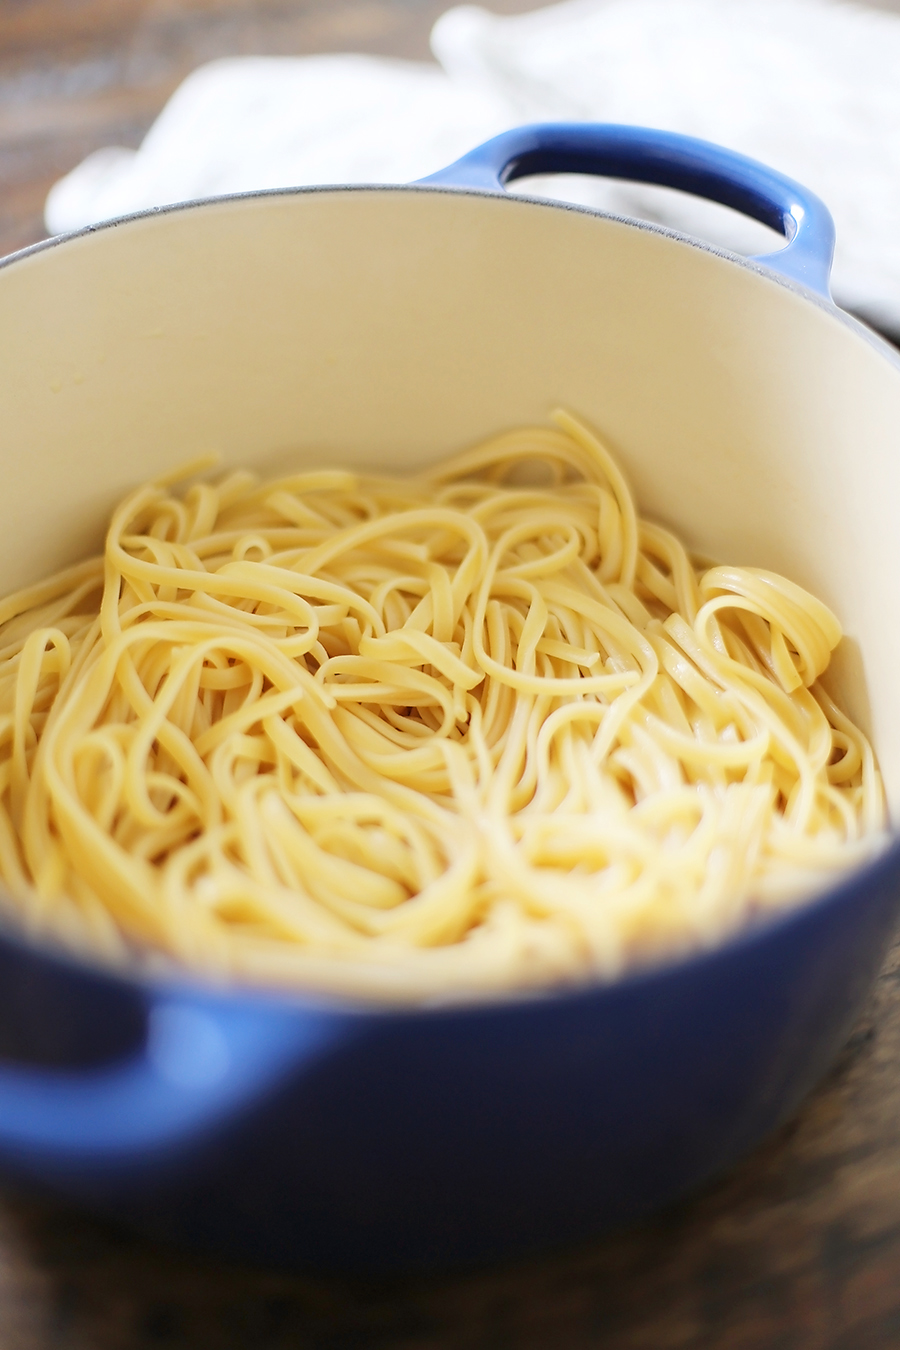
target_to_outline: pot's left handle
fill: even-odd
[[[794,181],[756,161],[703,140],[660,130],[614,124],[586,123],[548,123],[515,128],[479,146],[448,167],[419,181],[424,185],[500,191],[506,183],[522,176],[555,173],[582,173],[642,182],[679,189],[733,208],[777,230],[787,238],[785,248],[752,260],[830,299],[829,280],[834,247],[834,226],[829,212],[818,196]]]
[[[5,1171],[77,1191],[81,1184],[92,1190],[99,1177],[114,1178],[172,1158],[260,1100],[298,1066],[320,1055],[346,1033],[339,1015],[251,1002],[173,992],[151,994],[143,1043],[128,1059],[105,1066],[79,1069],[50,1069],[10,1063],[0,1065],[0,1163]]]

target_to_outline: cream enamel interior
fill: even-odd
[[[830,684],[848,711],[874,738],[895,820],[900,812],[900,703],[895,692],[900,662],[900,367],[855,329],[769,277],[674,238],[600,216],[507,198],[403,189],[313,191],[228,200],[126,221],[22,257],[0,269],[0,442],[4,487],[0,500],[0,589],[10,591],[100,547],[107,511],[134,484],[204,452],[271,471],[290,465],[347,463],[396,468],[439,457],[493,431],[545,417],[559,403],[591,421],[627,466],[642,512],[675,528],[691,545],[717,558],[779,570],[816,593],[837,611],[847,635]]]

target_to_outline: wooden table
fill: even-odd
[[[507,1269],[417,1281],[340,1282],[235,1269],[155,1246],[47,1202],[0,1196],[0,1350],[142,1350],[146,1347],[201,1350],[607,1350],[883,1350],[900,1345],[900,948],[897,944],[841,1060],[798,1117],[727,1177],[654,1220],[601,1242]],[[51,182],[102,144],[137,145],[170,92],[194,65],[218,55],[357,49],[425,59],[428,30],[444,4],[433,0],[0,0],[0,253],[42,238],[42,206]],[[533,7],[515,0],[489,0],[494,11],[515,12]]]

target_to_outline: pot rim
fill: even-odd
[[[799,296],[863,339],[900,371],[900,349],[877,330],[817,291],[759,261],[666,225],[593,207],[516,192],[471,186],[452,186],[439,183],[417,182],[413,183],[357,183],[313,184],[259,189],[194,198],[141,209],[43,239],[0,257],[0,273],[8,267],[77,240],[154,218],[250,201],[344,193],[437,194],[445,196],[478,198],[583,215],[610,221],[642,232],[667,238],[736,265]],[[786,238],[779,252],[788,247]]]

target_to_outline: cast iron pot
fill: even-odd
[[[873,737],[895,815],[900,801],[900,533],[897,529],[900,364],[889,348],[829,302],[832,221],[815,196],[760,165],[697,140],[632,127],[547,125],[505,133],[419,186],[269,191],[149,212],[24,251],[0,267],[0,590],[5,593],[101,546],[107,510],[132,485],[208,450],[267,471],[310,462],[409,467],[564,405],[595,423],[621,455],[645,513],[667,522],[704,553],[782,571],[829,602],[847,630],[831,686]],[[710,951],[618,981],[479,1004],[405,1008],[121,976],[62,957],[8,929],[0,942],[0,1165],[6,1173],[159,1233],[271,1263],[376,1269],[481,1262],[584,1237],[653,1209],[729,1164],[794,1110],[844,1041],[881,959],[897,908],[900,849],[895,842],[877,861],[810,903]],[[501,184],[519,174],[589,172],[667,184],[723,202],[777,227],[789,240],[782,252],[747,261],[654,226],[505,195]]]

